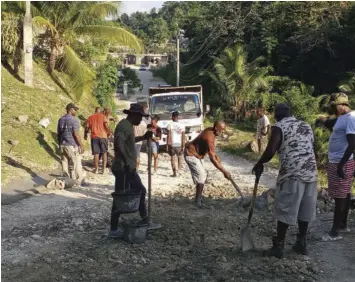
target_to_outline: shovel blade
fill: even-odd
[[[242,252],[245,252],[250,250],[254,248],[254,245],[253,240],[249,226],[249,225],[242,229],[241,236],[241,246]]]

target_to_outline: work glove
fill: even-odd
[[[343,164],[339,164],[337,168],[337,173],[338,177],[342,179],[346,179],[346,173],[344,167],[344,165]]]
[[[258,162],[253,168],[252,170],[252,174],[255,174],[256,178],[259,179],[260,179],[261,176],[263,172],[264,168],[264,167],[263,163]]]

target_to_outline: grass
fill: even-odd
[[[27,87],[21,82],[15,78],[2,66],[2,86],[2,138],[1,142],[2,148],[2,183],[6,183],[11,179],[17,177],[21,169],[31,174],[43,170],[49,170],[54,167],[59,159],[56,133],[57,121],[65,112],[65,106],[74,100],[69,94],[55,83],[51,77],[46,71],[44,65],[34,62],[34,88]],[[96,105],[92,98],[83,98],[78,104],[80,108],[78,116],[82,123],[89,114],[93,113],[94,109]],[[68,85],[69,78],[61,73],[55,73],[57,78],[61,80],[64,85]],[[46,129],[39,125],[39,121],[43,118],[50,118],[50,123]],[[28,122],[24,124],[20,123],[17,119],[18,115],[29,115]],[[10,140],[18,140],[19,144],[12,149],[11,153],[9,153],[12,146],[7,142]],[[83,127],[80,132],[83,133]]]

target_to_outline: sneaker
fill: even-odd
[[[145,218],[141,220],[141,222],[146,224],[148,223],[148,230],[154,230],[162,228],[162,225],[158,223],[153,223],[151,219],[149,222],[148,221],[148,217],[145,217]]]
[[[148,230],[154,230],[162,228],[162,225],[160,223],[156,223],[150,222],[148,228]]]
[[[108,238],[120,239],[124,237],[124,231],[120,229],[118,229],[114,231],[113,230],[109,231],[108,236]]]
[[[322,241],[335,241],[343,239],[344,238],[338,235],[336,236],[331,236],[329,233],[323,236],[322,237]]]
[[[347,233],[351,232],[351,229],[347,227],[346,228],[342,228],[338,231],[343,233]]]

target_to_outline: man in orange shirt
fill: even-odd
[[[103,173],[107,172],[106,171],[107,160],[108,142],[108,138],[111,134],[110,130],[108,126],[108,120],[106,116],[100,112],[102,111],[97,111],[98,108],[96,108],[95,113],[88,118],[84,137],[87,141],[87,136],[90,130],[91,134],[91,143],[92,153],[94,156],[94,162],[95,166],[94,173],[98,173],[99,169],[99,155],[102,154],[103,158]]]

